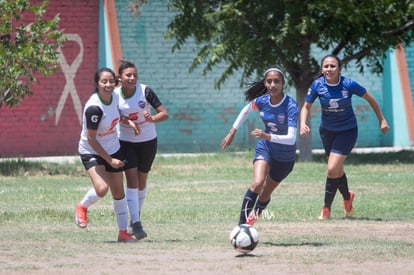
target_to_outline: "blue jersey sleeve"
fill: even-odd
[[[345,82],[347,82],[346,85],[351,93],[355,94],[360,97],[362,97],[366,92],[366,88],[362,86],[358,83],[349,78],[345,78],[344,81]]]
[[[313,104],[315,100],[318,96],[318,92],[321,78],[317,78],[319,79],[314,80],[310,87],[309,87],[305,100],[305,102]]]

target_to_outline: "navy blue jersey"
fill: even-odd
[[[294,99],[286,95],[280,104],[274,105],[270,103],[270,94],[266,94],[257,98],[251,103],[253,108],[258,111],[261,118],[265,126],[265,132],[270,134],[281,135],[288,135],[288,127],[292,127],[297,128],[298,114],[298,109],[297,104]],[[296,144],[290,145],[275,143],[267,140],[263,140],[260,142],[265,142],[270,152],[272,159],[285,162],[295,160],[296,156]]]
[[[357,122],[352,105],[352,95],[355,94],[361,98],[366,92],[365,88],[351,79],[341,76],[339,82],[336,84],[331,84],[327,83],[324,77],[319,77],[318,79],[314,80],[309,89],[306,98],[306,102],[313,103],[318,96],[321,106],[321,127],[331,131],[341,131],[351,129],[357,127]]]

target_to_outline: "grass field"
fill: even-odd
[[[92,185],[80,163],[55,164],[20,160],[0,162],[0,274],[169,274],[306,274],[414,274],[414,154],[411,150],[398,153],[351,155],[345,167],[350,187],[356,194],[354,205],[356,210],[354,219],[344,219],[339,193],[333,205],[331,220],[322,222],[317,220],[323,201],[325,164],[323,157],[317,156],[313,162],[298,162],[289,178],[274,192],[271,202],[264,216],[255,226],[259,233],[259,244],[253,252],[244,256],[239,254],[230,246],[229,233],[236,224],[242,198],[252,179],[251,152],[239,154],[228,153],[194,156],[169,157],[158,155],[150,176],[148,193],[141,219],[149,237],[133,244],[116,243],[117,231],[111,199],[109,195],[90,208],[88,229],[79,229],[74,222],[74,206]]]

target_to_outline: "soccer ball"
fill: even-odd
[[[230,236],[230,240],[231,244],[234,248],[236,250],[241,253],[246,254],[254,250],[258,243],[258,233],[256,229],[251,226],[246,224],[241,224],[243,225],[238,225],[231,231]]]

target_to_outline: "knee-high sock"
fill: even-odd
[[[324,203],[324,207],[326,207],[331,210],[331,206],[336,194],[338,186],[337,184],[337,180],[332,178],[328,178],[327,176],[326,180],[325,191]]]
[[[127,229],[128,221],[128,211],[127,200],[125,196],[123,198],[118,200],[114,199],[113,202],[114,207],[114,211],[116,215],[117,222],[119,230],[125,230]]]
[[[350,199],[350,195],[348,185],[346,174],[344,172],[344,175],[340,178],[338,180],[338,188],[343,197],[344,200],[348,200]]]
[[[255,213],[258,218],[262,213],[265,208],[266,208],[270,201],[270,199],[266,202],[262,202],[261,203],[260,198],[259,198],[256,204],[255,209]]]
[[[141,210],[143,206],[146,196],[147,192],[147,187],[146,187],[142,190],[138,190],[138,197],[139,209]]]
[[[97,202],[102,197],[99,197],[96,193],[94,188],[91,188],[85,195],[83,198],[80,203],[83,206],[81,207],[87,208]]]
[[[127,188],[126,191],[126,195],[129,212],[131,221],[131,224],[133,224],[139,221],[140,221],[139,211],[138,196],[138,188]]]
[[[258,195],[258,193],[255,193],[250,190],[250,187],[246,192],[242,203],[239,220],[239,225],[242,224],[246,223],[246,220],[249,214],[252,210],[255,205]]]

